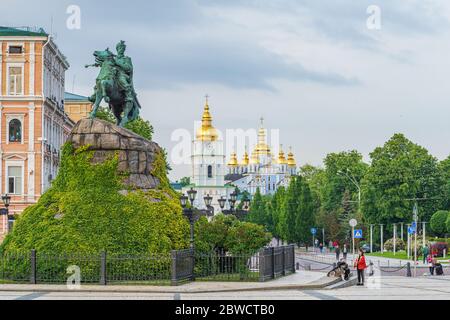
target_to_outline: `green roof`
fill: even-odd
[[[29,27],[25,27],[17,28],[10,27],[0,26],[0,36],[34,36],[39,37],[44,36],[48,36],[48,35],[42,28],[38,29],[33,29]]]
[[[88,97],[83,96],[67,92],[65,92],[65,97],[63,98],[67,101],[89,101],[88,98]]]

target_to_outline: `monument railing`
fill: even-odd
[[[277,278],[295,272],[295,255],[293,246],[271,248],[264,248],[255,253],[246,253],[232,254],[225,252],[195,252],[191,249],[181,250],[175,250],[165,254],[131,255],[114,255],[103,252],[85,255],[79,254],[60,254],[40,253],[33,249],[29,253],[13,254],[6,254],[0,257],[0,283],[55,284],[63,284],[74,285],[79,284],[124,285],[132,284],[147,285],[178,285],[191,281],[265,281]]]

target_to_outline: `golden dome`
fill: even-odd
[[[259,158],[257,153],[255,149],[252,153],[250,161],[250,164],[259,164]]]
[[[238,166],[238,162],[236,153],[234,152],[233,152],[230,157],[230,161],[228,162],[228,166],[230,166],[234,167]]]
[[[258,132],[258,142],[256,146],[255,151],[257,155],[271,155],[271,151],[269,146],[267,145],[266,138],[266,130],[264,127],[264,120],[265,119],[261,118],[261,124],[260,128]]]
[[[249,156],[247,152],[247,150],[244,154],[241,164],[243,166],[247,166],[249,163]]]
[[[196,137],[198,140],[205,141],[214,141],[218,139],[218,133],[216,129],[212,126],[212,117],[209,111],[208,98],[207,96],[202,119],[202,125],[197,131]]]
[[[296,162],[294,156],[293,152],[292,154],[292,150],[290,147],[290,151],[288,155],[287,163],[289,167],[296,167]]]
[[[288,164],[288,162],[285,157],[285,155],[282,149],[282,146],[280,146],[280,149],[277,163],[282,165],[284,164]]]

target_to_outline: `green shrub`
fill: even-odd
[[[67,254],[88,255],[95,255],[104,250],[111,254],[139,254],[168,253],[173,249],[182,249],[188,246],[189,227],[182,213],[177,194],[170,188],[166,173],[165,161],[162,153],[156,157],[153,173],[162,182],[159,189],[146,192],[135,190],[126,190],[121,182],[124,177],[117,173],[118,160],[117,156],[100,164],[93,165],[89,162],[93,154],[84,147],[75,151],[70,144],[66,144],[63,149],[62,161],[60,171],[51,188],[41,197],[36,205],[27,208],[17,220],[13,230],[5,239],[0,248],[0,254],[22,253],[28,254],[31,249],[36,249],[39,254],[63,255]]]
[[[447,216],[446,225],[447,233],[450,234],[450,213],[448,217]]]
[[[396,251],[406,250],[406,245],[404,241],[402,239],[396,238],[395,245],[396,243]],[[388,251],[393,251],[394,240],[393,238],[388,240],[384,243],[384,249]]]
[[[431,218],[430,223],[431,228],[434,232],[436,235],[440,236],[444,235],[447,231],[447,228],[446,223],[448,219],[450,216],[450,212],[442,210],[440,210],[433,214]]]

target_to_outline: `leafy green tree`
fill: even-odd
[[[180,184],[183,186],[181,187],[185,187],[191,184],[190,179],[190,177],[184,177],[180,179]]]
[[[268,232],[266,232],[263,226],[248,222],[236,221],[228,231],[228,236],[227,236],[225,244],[229,252],[233,254],[250,253],[256,252],[270,242],[273,236]]]
[[[259,188],[258,187],[254,196],[251,204],[250,211],[247,217],[247,221],[262,225],[267,227],[266,206],[265,202]]]
[[[274,195],[271,200],[270,205],[270,212],[272,216],[272,220],[273,226],[271,231],[274,236],[278,239],[283,239],[283,233],[285,228],[283,224],[284,221],[283,216],[283,205],[286,192],[285,187],[279,187]]]
[[[334,153],[328,154],[324,160],[326,181],[324,191],[323,189],[324,195],[322,196],[323,202],[323,207],[327,210],[335,210],[341,207],[343,198],[346,191],[350,193],[351,200],[358,201],[358,189],[354,182],[359,183],[367,172],[368,166],[362,159],[362,155],[356,150],[346,152]]]
[[[300,193],[300,195],[296,217],[295,221],[296,235],[296,239],[297,243],[302,243],[308,245],[311,238],[311,234],[310,232],[311,228],[315,226],[314,207],[310,189],[308,183],[299,176],[296,180],[297,187]]]
[[[410,141],[403,134],[395,134],[384,146],[376,148],[370,155],[372,163],[363,181],[363,211],[366,219],[371,223],[381,223],[390,224],[405,221],[410,221],[412,217],[412,209],[415,202],[410,199],[420,198],[425,200],[420,202],[419,211],[419,220],[428,221],[433,213],[440,209],[444,195],[443,190],[444,182],[441,172],[438,168],[438,160],[430,155],[426,149]]]
[[[220,251],[229,252],[234,254],[247,253],[254,253],[271,241],[271,234],[265,231],[263,226],[248,222],[242,222],[232,215],[227,216],[220,214],[213,218],[209,223],[204,216],[196,222],[195,231],[196,246],[197,250],[205,252],[216,251]]]
[[[296,220],[297,212],[299,205],[300,196],[300,192],[297,181],[301,177],[293,177],[290,183],[286,193],[285,200],[283,206],[283,222],[285,227],[284,234],[284,238],[290,243],[296,243],[298,239],[297,238],[298,235],[296,225]]]
[[[448,233],[450,233],[450,215],[449,215],[446,222],[447,232]]]
[[[447,232],[447,228],[446,224],[447,220],[450,216],[450,212],[441,210],[433,214],[431,218],[430,223],[431,228],[435,233],[435,234],[439,236],[443,236]]]
[[[444,195],[443,208],[447,210],[450,210],[450,156],[444,160],[440,162],[439,167],[440,168],[444,183]]]

